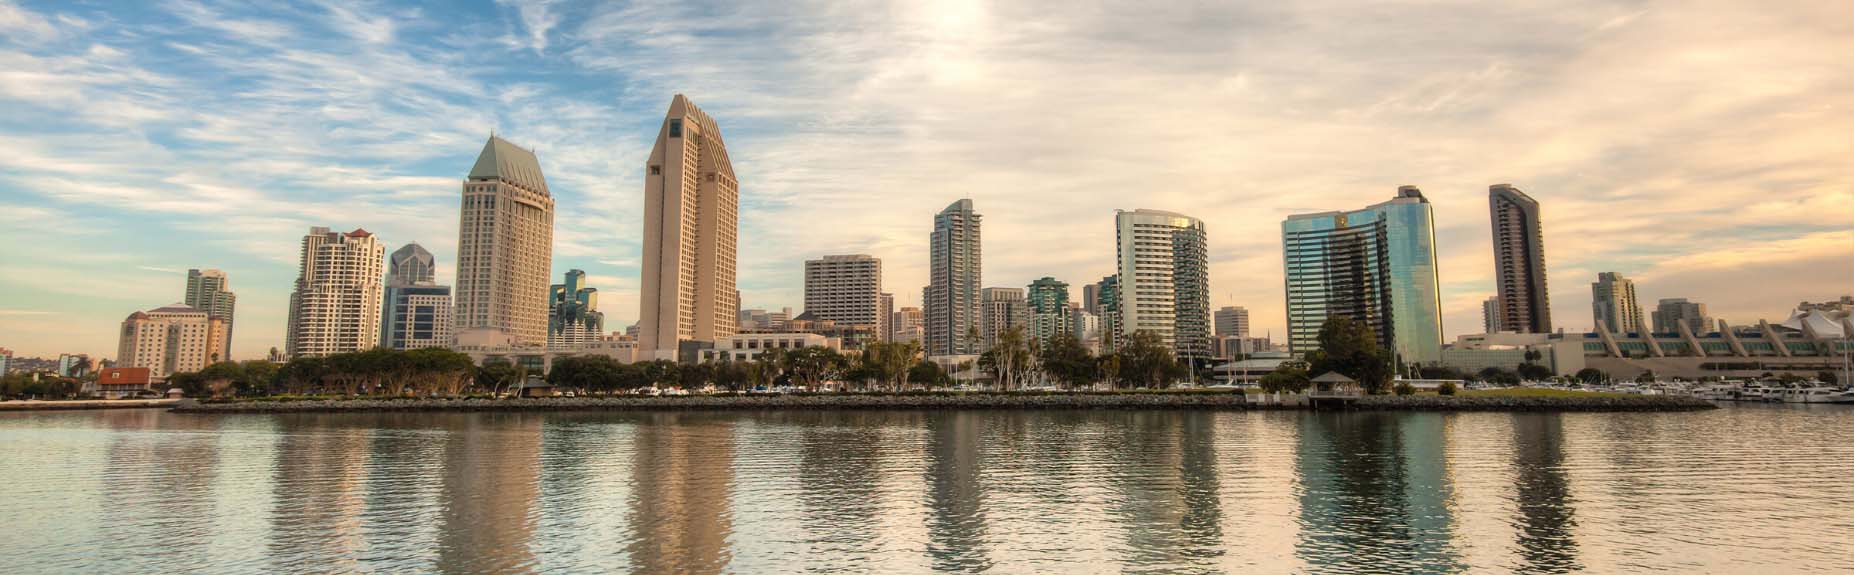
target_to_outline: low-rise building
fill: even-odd
[[[152,386],[155,382],[153,371],[146,367],[125,367],[123,368],[106,368],[99,370],[93,389],[86,389],[84,394],[97,396],[106,399],[118,399],[152,394],[156,393]]]
[[[596,355],[606,356],[626,364],[639,361],[638,341],[628,336],[613,334],[569,348],[550,348],[539,345],[517,345],[509,334],[498,329],[479,327],[457,332],[455,351],[468,355],[476,365],[481,366],[492,361],[504,361],[526,368],[530,373],[544,374],[550,371],[554,362],[565,357]]]
[[[1584,355],[1581,345],[1549,334],[1497,332],[1488,334],[1470,334],[1458,336],[1456,342],[1444,347],[1441,354],[1441,365],[1459,370],[1469,375],[1476,374],[1488,368],[1497,368],[1507,371],[1516,371],[1521,364],[1530,363],[1545,367],[1556,375],[1570,376],[1585,368]],[[1534,354],[1535,358],[1527,358],[1528,353]]]
[[[768,350],[776,349],[789,350],[810,347],[823,347],[839,352],[843,351],[842,339],[812,333],[787,332],[789,333],[758,333],[738,334],[724,338],[716,343],[714,348],[701,350],[701,358],[702,362],[723,361],[752,361]]]
[[[1263,377],[1275,371],[1285,364],[1294,363],[1305,364],[1294,358],[1292,354],[1284,351],[1261,351],[1250,354],[1247,359],[1220,364],[1213,368],[1217,378],[1220,382],[1252,387],[1258,385]]]

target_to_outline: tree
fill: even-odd
[[[1458,369],[1452,367],[1442,366],[1423,366],[1418,371],[1419,376],[1423,379],[1452,380],[1463,380],[1467,379],[1467,375]]]
[[[511,363],[505,358],[494,358],[485,361],[480,369],[476,372],[475,383],[480,387],[489,389],[499,394],[505,386],[510,386],[520,383],[527,374],[525,368]]]
[[[1393,387],[1394,395],[1405,396],[1414,395],[1416,391],[1415,387],[1411,384],[1405,381],[1399,380]]]
[[[1437,388],[1437,394],[1444,396],[1452,396],[1456,394],[1457,388],[1453,381],[1442,381]]]
[[[1644,372],[1638,375],[1634,380],[1638,383],[1651,383],[1657,380],[1657,376],[1653,370],[1645,370]]]
[[[1818,380],[1831,386],[1838,384],[1838,378],[1836,373],[1832,371],[1820,371],[1817,375]]]
[[[1027,372],[1033,356],[1021,326],[1012,326],[1000,332],[992,348],[980,356],[980,362],[990,370],[1001,389],[1009,390],[1015,388],[1021,376]]]
[[[183,394],[188,397],[205,397],[209,395],[210,391],[207,386],[207,379],[197,372],[176,372],[167,376],[166,387],[181,389]],[[159,392],[164,390],[156,390]]]
[[[1279,393],[1283,392],[1300,393],[1310,386],[1310,376],[1306,370],[1284,364],[1262,378],[1259,383],[1262,390],[1268,393]]]
[[[823,383],[838,379],[847,363],[842,355],[836,351],[822,346],[809,346],[791,350],[785,354],[786,371],[809,391],[817,392]]]
[[[655,360],[639,364],[639,377],[630,387],[635,388],[656,386],[657,387],[674,387],[679,384],[682,373],[680,366],[675,362],[667,360]]]
[[[1489,367],[1480,371],[1477,375],[1477,379],[1484,382],[1494,383],[1508,385],[1517,385],[1520,381],[1518,375],[1513,372],[1497,367]]]
[[[198,373],[202,381],[204,396],[219,397],[231,394],[238,382],[244,378],[244,367],[239,363],[227,361],[223,361],[209,365]]]
[[[1131,387],[1143,387],[1156,389],[1166,387],[1170,380],[1189,374],[1174,357],[1171,350],[1156,333],[1146,330],[1139,330],[1130,335],[1116,354],[1119,358],[1118,373],[1123,383]]]
[[[234,383],[234,395],[253,395],[268,392],[281,368],[279,364],[264,360],[248,360],[241,363],[240,377]]]
[[[910,380],[931,387],[939,387],[944,386],[950,382],[950,377],[940,365],[931,361],[921,360],[910,367],[908,376]]]
[[[1595,368],[1584,368],[1575,373],[1574,378],[1583,383],[1589,385],[1598,384],[1607,379],[1606,375],[1601,371]]]
[[[1553,374],[1550,369],[1540,365],[1531,363],[1522,363],[1518,368],[1517,373],[1520,378],[1525,381],[1540,381],[1550,379]]]
[[[914,342],[876,342],[866,346],[857,370],[858,379],[871,379],[883,383],[886,388],[892,390],[901,390],[906,388],[910,379],[910,373],[915,364],[920,353],[920,345]]]
[[[1323,325],[1318,336],[1319,348],[1307,354],[1306,359],[1310,365],[1309,373],[1318,374],[1336,372],[1356,380],[1369,394],[1381,394],[1386,391],[1391,378],[1389,355],[1380,346],[1376,336],[1368,326],[1343,315],[1333,315]]]
[[[1071,389],[1093,383],[1099,379],[1099,366],[1096,360],[1082,344],[1079,339],[1068,333],[1059,333],[1050,339],[1040,352],[1042,369],[1054,379],[1061,382]]]

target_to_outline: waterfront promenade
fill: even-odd
[[[17,411],[118,409],[151,408],[172,408],[182,401],[178,399],[136,399],[134,400],[68,400],[46,401],[0,401],[0,412]]]

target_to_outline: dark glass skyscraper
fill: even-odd
[[[1552,330],[1548,297],[1539,204],[1526,194],[1508,184],[1496,184],[1489,188],[1490,215],[1496,268],[1497,308],[1497,324],[1501,330],[1523,333],[1548,333]]]

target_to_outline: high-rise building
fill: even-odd
[[[1091,353],[1099,354],[1103,349],[1101,321],[1100,316],[1081,307],[1071,307],[1069,324],[1070,333]]]
[[[1483,301],[1482,309],[1484,329],[1483,333],[1496,333],[1504,330],[1503,319],[1503,309],[1500,304],[1500,296],[1492,296]]]
[[[1667,298],[1659,300],[1656,310],[1652,314],[1653,332],[1658,333],[1680,333],[1680,325],[1685,324],[1693,334],[1705,334],[1713,331],[1716,326],[1714,320],[1709,316],[1705,303],[1691,302],[1685,298]]]
[[[61,354],[58,361],[57,374],[62,377],[83,377],[92,367],[90,358],[84,354]],[[226,337],[230,337],[228,332]]]
[[[0,348],[0,377],[4,377],[9,369],[9,364],[13,356],[13,351],[6,348]]]
[[[447,347],[451,345],[453,304],[450,286],[440,286],[435,281],[435,257],[417,243],[410,243],[391,253],[382,305],[380,346],[388,348],[402,350]]]
[[[684,95],[674,96],[646,165],[644,241],[640,306],[641,348],[648,359],[675,359],[683,342],[713,342],[737,333],[736,271],[739,186],[718,124]]]
[[[1210,321],[1207,242],[1204,224],[1201,220],[1173,212],[1139,209],[1132,211],[1119,210],[1116,214],[1118,275],[1118,305],[1117,338],[1124,338],[1142,330],[1154,333],[1182,360],[1202,361],[1210,358]]]
[[[878,318],[880,325],[877,332],[883,341],[893,341],[895,336],[892,318],[895,310],[893,293],[881,293],[880,298],[880,311]]]
[[[936,215],[930,239],[930,283],[923,291],[923,304],[926,326],[926,354],[930,356],[976,354],[980,352],[980,341],[972,336],[979,330],[981,299],[981,215],[975,212],[972,200],[962,199],[951,204]]]
[[[600,341],[603,335],[603,314],[597,310],[597,289],[585,285],[585,272],[574,268],[565,274],[563,284],[550,285],[550,301],[548,323],[548,348],[556,350],[579,349],[587,344]]]
[[[1490,214],[1496,269],[1496,286],[1500,311],[1498,325],[1502,330],[1491,330],[1486,333],[1504,330],[1522,333],[1550,333],[1551,324],[1539,204],[1529,196],[1508,184],[1496,184],[1489,188]]]
[[[989,350],[996,344],[998,336],[1010,328],[1027,328],[1029,320],[1028,304],[1024,289],[1016,288],[991,287],[982,289],[982,304],[980,316],[980,326],[981,346],[974,352],[979,353]],[[1025,338],[1031,337],[1026,329]]]
[[[1105,277],[1099,282],[1095,282],[1098,308],[1097,314],[1100,322],[1100,352],[1105,353],[1117,349],[1117,336],[1120,319],[1120,310],[1118,278],[1111,275]]]
[[[379,343],[382,316],[384,247],[374,235],[360,228],[348,233],[332,232],[327,227],[313,227],[302,240],[298,276],[291,296],[285,350],[290,358],[315,357],[370,349]]]
[[[184,301],[185,305],[204,311],[211,317],[219,319],[223,322],[225,331],[221,347],[212,351],[212,361],[231,361],[230,349],[236,296],[230,291],[226,273],[217,269],[189,269]]]
[[[1241,338],[1248,337],[1250,325],[1249,314],[1246,308],[1237,306],[1226,306],[1214,312],[1215,336],[1229,336]]]
[[[867,326],[881,338],[887,323],[883,313],[881,260],[865,254],[848,255],[832,255],[805,262],[805,274],[804,309],[814,320],[831,321],[841,325]]]
[[[207,312],[179,303],[151,310],[134,312],[122,322],[119,337],[119,345],[115,368],[148,368],[155,378],[163,378],[176,372],[197,372],[214,362],[213,355],[221,349],[221,340],[226,336],[224,320],[210,316]]]
[[[923,312],[917,307],[903,307],[891,314],[890,324],[894,334],[893,341],[903,343],[911,342],[918,344],[923,342],[925,335]]]
[[[1033,281],[1027,288],[1026,297],[1028,301],[1029,329],[1027,336],[1044,345],[1057,335],[1072,332],[1070,323],[1072,319],[1068,284],[1051,277],[1045,277]]]
[[[1082,304],[1082,308],[1090,313],[1099,314],[1100,310],[1100,287],[1099,283],[1089,283],[1083,285]]]
[[[499,137],[491,135],[462,185],[462,202],[456,278],[454,325],[456,330],[498,330],[519,346],[541,346],[546,340],[555,205],[535,154]]]
[[[1318,348],[1317,335],[1329,317],[1344,315],[1367,325],[1401,366],[1439,362],[1442,332],[1432,206],[1415,186],[1402,186],[1394,199],[1352,212],[1329,212],[1293,215],[1283,222],[1284,259],[1290,352],[1300,355]]]
[[[1596,326],[1613,334],[1638,333],[1644,331],[1643,314],[1638,302],[1633,282],[1618,272],[1603,272],[1598,274],[1598,281],[1591,284],[1593,296],[1593,313]]]

